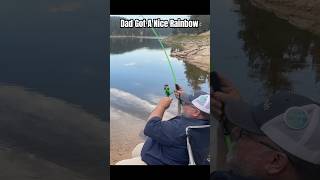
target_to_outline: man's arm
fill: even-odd
[[[168,97],[163,97],[165,98],[162,98],[156,107],[151,113],[148,118],[149,121],[152,117],[158,117],[162,119],[165,111],[166,111],[166,110],[170,105],[172,101],[172,98]]]
[[[175,141],[174,136],[171,135],[175,132],[176,132],[175,126],[173,125],[174,123],[170,121],[162,121],[162,120],[164,113],[169,106],[173,99],[169,97],[165,97],[160,100],[160,101],[156,107],[151,113],[149,116],[148,121],[144,129],[144,134],[149,137],[157,141],[162,144],[168,145],[172,145]]]

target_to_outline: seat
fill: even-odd
[[[204,125],[200,126],[188,126],[186,129],[187,142],[187,146],[189,158],[189,165],[209,165],[210,163],[209,153],[210,135],[210,125]]]

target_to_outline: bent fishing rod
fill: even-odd
[[[168,54],[165,49],[164,45],[161,40],[159,33],[151,26],[151,29],[153,33],[156,37],[160,45],[162,50],[163,50],[166,57],[167,61],[169,65],[173,80],[173,81],[175,85],[175,89],[176,91],[181,90],[181,87],[177,84],[175,72],[174,71]],[[165,84],[164,87],[164,91],[167,97],[169,97],[172,93],[168,84]],[[178,114],[181,114],[181,107],[182,101],[179,94],[178,98],[177,96],[178,102]],[[144,19],[145,19],[142,15],[140,16]]]

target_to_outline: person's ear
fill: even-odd
[[[275,174],[279,174],[280,173],[286,169],[289,163],[289,161],[288,157],[285,153],[279,152],[274,151],[269,157],[266,164],[265,169],[267,173],[267,174],[271,175]]]
[[[201,113],[200,110],[195,108],[194,115],[196,117],[200,116]]]

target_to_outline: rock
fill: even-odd
[[[182,48],[180,49],[174,49],[172,50],[170,55],[179,59],[187,62],[194,65],[202,70],[207,71],[205,72],[210,72],[210,33],[209,31],[198,35],[189,35],[182,39],[176,40],[172,37],[165,40],[165,41],[170,47],[172,44],[177,45],[177,44]]]
[[[320,35],[320,0],[249,0],[255,6],[273,13],[280,18],[287,20],[291,24],[296,26],[302,29],[307,30],[316,34]]]

